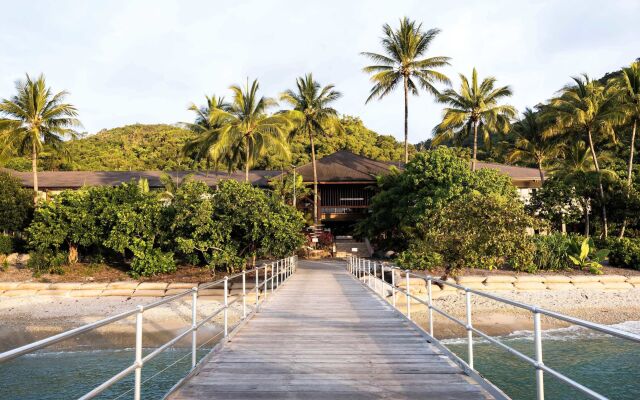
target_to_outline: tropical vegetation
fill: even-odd
[[[362,69],[371,75],[372,88],[366,102],[385,97],[401,84],[403,88],[404,102],[404,162],[409,162],[408,121],[408,102],[409,94],[418,95],[420,88],[435,96],[439,96],[439,91],[435,83],[449,84],[449,78],[437,69],[449,65],[450,57],[438,56],[423,58],[428,50],[432,42],[441,31],[436,28],[430,29],[425,32],[422,28],[422,24],[405,17],[400,20],[399,28],[394,29],[388,24],[383,25],[383,36],[380,40],[385,54],[369,52],[361,53],[375,63]]]
[[[508,101],[514,91],[492,76],[480,77],[474,67],[470,76],[459,74],[460,84],[454,89],[442,69],[452,62],[446,56],[427,56],[440,29],[424,30],[420,23],[404,17],[397,28],[384,24],[381,53],[362,52],[372,63],[364,68],[373,85],[365,102],[384,98],[402,85],[404,98],[404,143],[371,130],[356,116],[343,115],[337,107],[341,92],[331,84],[320,84],[310,72],[296,79],[295,86],[272,98],[262,94],[257,80],[230,87],[228,96],[206,96],[204,105],[189,105],[193,120],[172,125],[131,125],[87,135],[76,132],[81,127],[76,107],[67,101],[67,91],[53,92],[42,75],[18,81],[14,94],[0,101],[0,166],[32,173],[35,193],[38,189],[38,170],[243,170],[247,182],[252,168],[275,170],[268,190],[259,190],[245,183],[224,180],[215,190],[189,178],[179,185],[163,176],[164,190],[150,190],[144,181],[128,183],[114,188],[86,188],[73,192],[64,191],[47,202],[32,203],[34,196],[7,173],[0,173],[0,231],[14,240],[28,239],[35,270],[56,270],[61,262],[74,263],[90,254],[104,254],[139,275],[172,271],[181,263],[233,270],[262,257],[283,255],[304,244],[303,225],[319,225],[316,159],[342,149],[391,164],[389,175],[380,176],[367,218],[356,225],[356,232],[371,239],[380,250],[393,250],[403,265],[454,271],[465,267],[508,268],[525,271],[578,267],[597,273],[605,257],[613,264],[637,269],[640,238],[640,180],[635,156],[640,115],[640,59],[597,79],[584,74],[572,78],[548,99],[518,112]],[[425,90],[444,106],[441,120],[434,122],[432,139],[413,145],[409,143],[408,98]],[[537,169],[541,184],[528,198],[521,198],[508,176],[478,166],[481,161],[513,164]],[[295,173],[295,167],[311,162],[314,169],[313,184],[307,187]],[[294,207],[312,201],[314,213],[303,217]]]

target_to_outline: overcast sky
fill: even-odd
[[[422,22],[424,27],[442,29],[427,55],[452,57],[452,66],[445,71],[458,87],[458,72],[469,75],[475,65],[481,77],[489,74],[513,88],[511,103],[520,110],[547,99],[573,76],[584,71],[597,78],[640,57],[640,1],[458,1],[299,1],[55,1],[8,2],[4,6],[0,42],[0,97],[11,97],[15,80],[27,74],[44,73],[54,90],[68,89],[70,102],[78,107],[86,132],[136,123],[173,123],[192,119],[186,108],[192,102],[202,103],[205,94],[227,95],[229,84],[245,82],[246,77],[259,79],[263,95],[274,96],[293,85],[296,77],[310,71],[323,84],[333,83],[345,95],[335,106],[341,113],[360,116],[368,127],[380,133],[402,137],[402,99],[400,91],[380,101],[364,104],[371,84],[361,68],[369,62],[358,54],[362,51],[380,51],[379,41],[382,23],[396,24],[403,15]],[[414,143],[429,138],[442,108],[425,94],[410,98],[410,142]]]

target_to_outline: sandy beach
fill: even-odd
[[[130,298],[122,297],[76,298],[45,296],[34,296],[30,297],[0,297],[0,352],[22,345],[92,322],[133,309],[138,305],[153,302],[157,298]],[[191,325],[191,300],[190,296],[144,312],[144,331],[143,342],[145,346],[152,346],[164,343]],[[57,344],[55,349],[76,350],[90,348],[116,348],[129,347],[134,344],[135,320],[133,316],[118,322],[102,327],[74,339]],[[219,308],[221,303],[216,299],[200,298],[198,304],[198,319],[202,320]],[[200,343],[211,338],[221,330],[222,315],[218,315],[200,331],[199,338]],[[241,305],[237,303],[231,306],[229,314],[230,323],[235,323],[241,315]]]
[[[139,304],[147,304],[157,299],[153,298],[104,297],[100,298],[73,298],[46,296],[0,297],[0,352],[91,322],[135,308]],[[584,290],[524,292],[506,291],[497,293],[501,296],[595,322],[609,324],[640,320],[640,288],[622,291],[606,291]],[[517,331],[533,329],[531,315],[528,311],[474,295],[472,305],[474,326],[491,335],[504,335]],[[144,341],[148,346],[165,342],[178,332],[188,327],[191,322],[190,298],[182,300],[147,311],[144,315]],[[109,348],[133,345],[134,317],[126,320],[100,328],[80,338],[61,343],[57,348],[80,349],[86,346]],[[434,300],[434,305],[462,319],[465,317],[465,301],[462,295],[453,293]],[[435,315],[435,337],[444,338],[460,337],[465,334],[461,327],[443,317]],[[203,318],[213,312],[221,303],[215,298],[204,298],[199,301],[199,318]],[[425,328],[428,323],[428,313],[424,307],[412,304],[412,318]],[[201,332],[201,340],[208,339],[220,331],[220,315]],[[543,329],[549,329],[568,326],[565,322],[543,317]],[[237,321],[241,312],[240,305],[236,303],[232,306],[231,321]],[[405,310],[399,294],[399,308]]]
[[[590,321],[605,324],[615,324],[623,322],[640,320],[640,289],[633,289],[622,291],[579,290],[555,291],[550,290],[526,292],[506,291],[494,293],[499,296]],[[505,335],[518,331],[533,329],[532,315],[529,311],[478,296],[472,296],[472,322],[475,327],[492,336]],[[434,305],[464,321],[466,317],[465,297],[461,294],[453,293],[434,300]],[[434,324],[436,337],[441,338],[461,337],[465,334],[463,328],[449,320],[435,313]],[[427,327],[428,321],[428,313],[426,309],[412,304],[412,317],[420,326]],[[542,315],[542,329],[552,329],[569,326],[570,324]]]

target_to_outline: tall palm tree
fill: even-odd
[[[632,184],[633,165],[636,131],[638,123],[640,123],[640,61],[636,61],[629,66],[622,68],[620,75],[614,78],[614,82],[621,89],[622,97],[622,103],[626,106],[629,116],[632,121],[632,128],[628,166],[627,183],[627,188],[630,188]],[[620,238],[624,237],[627,223],[627,219],[625,217],[619,236]]]
[[[293,110],[287,113],[297,122],[295,132],[309,137],[313,170],[314,224],[318,226],[318,182],[314,138],[319,135],[327,135],[330,130],[342,131],[342,127],[339,121],[337,111],[329,105],[341,97],[341,93],[335,90],[332,84],[322,87],[314,78],[311,73],[296,79],[296,90],[287,90],[281,96],[281,100],[292,106]]]
[[[513,94],[509,86],[495,87],[496,78],[490,76],[484,79],[479,83],[478,75],[475,67],[472,72],[471,83],[464,74],[460,74],[461,84],[459,92],[452,89],[445,90],[437,99],[440,103],[448,105],[443,111],[443,120],[433,129],[434,139],[433,143],[437,144],[447,139],[472,135],[473,145],[472,170],[476,170],[478,133],[479,128],[486,144],[489,140],[490,134],[494,132],[506,133],[509,128],[511,119],[515,117],[517,113],[514,107],[510,105],[500,105],[499,101]]]
[[[535,163],[538,169],[540,177],[542,183],[544,183],[544,175],[543,168],[544,164],[553,159],[561,152],[562,146],[555,141],[544,135],[545,130],[543,123],[537,113],[529,108],[526,108],[521,119],[512,126],[512,131],[516,137],[515,146],[511,151],[508,156],[509,161],[519,161]]]
[[[619,102],[619,94],[616,88],[611,86],[605,86],[596,81],[592,80],[585,74],[580,77],[572,77],[574,83],[566,86],[560,91],[560,96],[552,99],[548,108],[548,117],[553,119],[554,123],[548,131],[548,135],[572,133],[576,132],[586,140],[588,144],[595,170],[598,175],[598,186],[601,203],[603,237],[608,237],[608,226],[604,191],[601,170],[597,155],[594,134],[601,138],[614,137],[614,127],[623,122],[626,116]]]
[[[64,102],[68,92],[62,91],[54,94],[46,85],[45,77],[41,73],[35,81],[27,74],[25,80],[16,81],[16,94],[9,99],[3,99],[0,103],[0,127],[3,131],[0,137],[3,151],[15,151],[22,154],[31,154],[32,163],[34,199],[37,203],[38,195],[38,156],[43,150],[45,144],[55,150],[62,149],[64,137],[76,138],[77,134],[72,128],[80,127],[77,110],[73,105]]]
[[[200,154],[206,154],[216,162],[223,162],[230,171],[240,160],[244,163],[245,175],[245,181],[249,181],[249,169],[254,164],[256,159],[265,154],[268,149],[276,149],[288,157],[289,151],[286,135],[292,127],[291,121],[283,114],[267,115],[268,108],[277,105],[274,99],[258,96],[259,85],[256,79],[249,85],[248,81],[244,88],[237,85],[230,86],[233,93],[232,102],[224,109],[220,107],[213,108],[208,117],[213,122],[211,128],[205,131],[200,142],[201,147]]]
[[[563,157],[554,163],[550,169],[550,173],[554,178],[559,179],[569,186],[575,189],[580,194],[582,198],[581,202],[585,217],[585,236],[589,236],[589,220],[591,199],[587,196],[583,196],[578,189],[587,187],[589,180],[601,175],[606,177],[611,180],[615,180],[619,178],[614,171],[606,169],[601,169],[599,173],[596,171],[590,149],[583,140],[574,140],[563,147]],[[608,152],[601,152],[598,158],[601,161],[608,161],[613,159]]]
[[[449,65],[450,58],[441,56],[423,58],[434,38],[440,33],[440,29],[430,29],[424,33],[420,24],[405,17],[400,20],[400,25],[398,29],[394,29],[388,24],[383,24],[383,35],[381,42],[385,54],[366,52],[361,53],[376,64],[365,67],[362,71],[372,74],[371,80],[374,84],[367,99],[366,104],[374,98],[381,99],[391,92],[402,82],[404,92],[404,161],[408,163],[408,100],[409,92],[414,95],[418,95],[418,85],[435,96],[440,93],[434,85],[437,82],[446,84],[450,82],[448,77],[435,69]]]

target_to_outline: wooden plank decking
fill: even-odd
[[[195,375],[188,380],[171,395],[170,399],[372,399],[489,399],[493,398],[435,346],[428,343],[416,329],[393,310],[391,306],[364,287],[344,270],[343,265],[320,262],[300,262],[297,271],[260,310],[221,350],[203,364]]]

